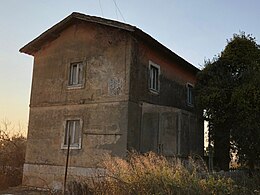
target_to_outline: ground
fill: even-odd
[[[43,195],[54,194],[58,194],[60,193],[50,192],[52,191],[43,190],[35,188],[31,188],[20,186],[16,187],[10,188],[9,189],[2,191],[0,191],[0,195]]]

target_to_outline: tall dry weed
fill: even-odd
[[[144,154],[140,154],[134,152],[130,153],[126,159],[115,157],[107,156],[101,166],[106,169],[106,173],[97,179],[92,180],[92,184],[88,185],[88,193],[84,194],[107,194],[111,195],[138,194],[146,195],[155,194],[204,194],[242,194],[231,179],[213,175],[208,173],[205,164],[197,158],[191,158],[187,161],[182,162],[176,158],[170,161],[164,157],[151,152]]]

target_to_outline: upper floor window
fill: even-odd
[[[63,141],[62,148],[67,148],[69,143],[71,149],[80,149],[81,147],[81,131],[82,127],[81,122],[78,118],[77,120],[67,120],[66,123],[64,131],[64,137]]]
[[[149,87],[151,91],[155,92],[159,92],[159,88],[160,88],[159,84],[160,84],[159,80],[160,70],[160,66],[150,61],[149,64]]]
[[[193,106],[194,105],[194,101],[193,88],[194,88],[193,85],[192,85],[188,83],[186,86],[187,86],[187,103],[189,106]]]
[[[70,68],[69,81],[69,86],[82,86],[83,84],[83,63],[81,62],[77,62],[79,63],[74,63],[70,64]]]

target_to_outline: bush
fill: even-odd
[[[8,128],[10,128],[10,123],[4,120],[3,125],[0,125],[0,190],[19,185],[22,183],[22,173],[25,156],[26,144],[26,138],[19,132],[13,133],[12,134]]]
[[[222,176],[209,174],[205,167],[191,159],[183,165],[183,163],[177,160],[170,162],[164,157],[151,152],[143,155],[135,153],[130,154],[127,159],[123,159],[116,157],[107,157],[104,161],[103,166],[106,170],[105,174],[94,179],[87,181],[83,184],[74,183],[74,185],[70,185],[69,189],[70,193],[74,192],[76,186],[80,186],[82,194],[112,194],[110,195],[124,194],[191,194],[244,194],[245,190],[244,188],[239,188],[232,179]]]

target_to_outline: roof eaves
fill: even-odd
[[[136,28],[135,33],[136,35],[140,37],[144,40],[148,42],[149,44],[154,46],[155,48],[159,49],[164,52],[164,53],[177,60],[181,63],[188,69],[195,72],[195,73],[200,71],[200,69],[199,69],[181,57],[175,53],[165,46],[148,34],[144,32],[138,28]]]
[[[71,15],[71,16],[80,20],[96,23],[102,24],[104,25],[113,27],[118,28],[129,31],[133,32],[136,27],[131,25],[127,24],[121,22],[108,19],[106,19],[99,17],[95,16],[91,16],[75,12],[74,11]]]
[[[69,25],[77,20],[81,21],[85,21],[89,22],[96,23],[117,28],[132,32],[134,31],[136,27],[130,25],[115,21],[94,16],[90,16],[75,12],[73,12],[73,13],[58,23],[53,26],[49,29],[27,44],[19,50],[20,52],[25,53],[30,55],[34,55],[34,53],[41,49],[41,46],[47,41],[45,40],[49,40],[51,41],[59,37],[59,33]]]
[[[19,50],[19,52],[25,53],[30,55],[34,55],[34,53],[41,49],[40,45],[41,45],[47,40],[45,39],[49,39],[53,40],[59,37],[59,32],[61,31],[68,26],[73,18],[73,17],[74,16],[70,15],[64,19],[47,30],[34,39]]]
[[[184,65],[184,67],[195,72],[201,71],[199,69],[188,62],[181,57],[176,54],[151,36],[140,29],[134,26],[120,22],[95,16],[91,16],[83,14],[76,12],[74,12],[58,23],[56,24],[33,40],[20,49],[19,51],[30,55],[34,55],[35,53],[36,52],[40,50],[43,44],[47,41],[51,41],[59,37],[60,36],[60,32],[76,21],[85,21],[100,24],[117,28],[131,32],[144,40],[149,44],[159,49],[165,53],[166,54],[177,60],[182,64]]]

